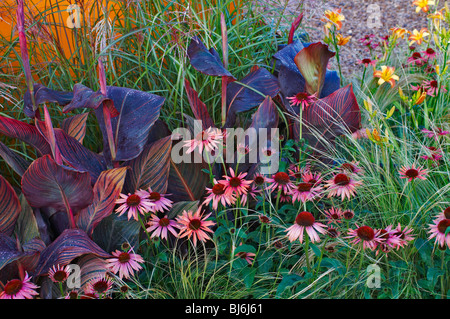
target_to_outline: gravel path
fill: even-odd
[[[352,36],[351,41],[341,48],[340,57],[343,74],[347,77],[360,68],[355,68],[357,60],[370,57],[364,46],[358,40],[369,34],[374,34],[377,39],[388,34],[390,27],[402,27],[408,30],[420,29],[427,26],[427,13],[421,12],[416,14],[413,0],[349,0],[345,1],[339,0],[256,0],[257,4],[265,14],[269,23],[276,23],[281,13],[282,17],[280,26],[288,28],[295,17],[299,15],[303,5],[304,18],[301,26],[310,34],[312,42],[323,40],[323,23],[321,19],[325,10],[341,8],[345,18],[341,32],[345,36]],[[378,26],[375,19],[370,19],[379,14]],[[435,12],[433,6],[429,12]]]

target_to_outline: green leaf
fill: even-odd
[[[257,269],[248,267],[243,269],[242,269],[241,273],[243,277],[244,282],[246,286],[246,288],[250,289],[253,284],[256,272],[256,270]]]
[[[277,288],[276,295],[277,298],[282,298],[282,293],[283,295],[284,291],[292,287],[300,282],[303,278],[303,277],[296,274],[292,274],[284,276]]]

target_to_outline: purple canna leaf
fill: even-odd
[[[16,222],[21,210],[20,202],[17,195],[11,185],[0,174],[0,233],[10,236],[13,232]]]

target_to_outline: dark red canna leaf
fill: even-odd
[[[81,257],[77,263],[80,267],[81,286],[80,289],[84,290],[87,286],[87,284],[91,281],[105,276],[108,271],[106,262],[104,259],[100,258],[93,254],[88,254]]]
[[[353,132],[361,128],[361,113],[355,96],[351,84],[338,90],[332,94],[324,98],[317,101],[303,112],[303,117],[304,129],[303,134],[304,138],[308,140],[310,146],[316,149],[324,150],[327,148],[325,143],[317,137],[324,138],[333,144],[335,137],[343,134],[348,131]]]
[[[73,92],[59,91],[53,90],[48,88],[41,84],[34,84],[33,94],[32,95],[28,89],[24,96],[24,113],[29,117],[34,118],[36,115],[36,110],[33,109],[33,105],[32,98],[35,100],[36,106],[43,103],[48,103],[50,102],[57,103],[62,106],[70,103],[73,97]]]
[[[198,37],[194,36],[191,41],[188,47],[187,52],[191,65],[198,71],[207,75],[216,76],[225,76],[229,77],[234,78],[230,72],[224,67],[217,54],[213,54],[209,51]]]
[[[73,96],[70,102],[64,107],[63,112],[66,113],[76,109],[82,109],[87,108],[92,109],[96,109],[104,103],[108,107],[112,117],[118,116],[118,111],[110,100],[109,96],[105,96],[100,90],[95,92],[89,88],[79,83],[74,85],[72,96]]]
[[[304,13],[302,12],[293,22],[291,25],[290,31],[289,33],[287,45],[288,43],[288,45],[292,43],[293,42],[294,34],[297,29],[301,23],[303,19]]]
[[[0,155],[3,159],[18,175],[22,176],[23,174],[28,168],[31,163],[23,158],[15,152],[2,143],[0,141]]]
[[[13,233],[16,221],[20,213],[21,209],[20,202],[17,195],[12,187],[4,177],[0,175],[0,232],[8,236],[9,236]]]
[[[168,183],[170,164],[170,160],[172,145],[172,141],[170,135],[157,141],[145,147],[142,153],[136,158],[123,164],[124,165],[129,167],[125,183],[125,193],[133,193],[138,189],[147,189],[150,187],[154,191],[162,194],[166,192]]]
[[[305,80],[305,88],[307,93],[311,95],[316,93],[316,96],[320,96],[324,83],[328,62],[331,57],[335,56],[334,52],[329,51],[328,45],[319,42],[311,44],[307,47],[303,49],[295,56],[294,61],[303,76]]]
[[[189,102],[194,115],[196,119],[202,121],[203,131],[211,127],[215,127],[214,122],[211,117],[206,106],[200,99],[197,92],[191,87],[189,81],[185,79],[185,87]]]
[[[85,147],[74,138],[68,135],[67,133],[60,129],[55,129],[56,141],[62,157],[66,163],[77,170],[82,171],[86,171],[91,175],[92,184],[94,184],[102,171],[106,170],[107,166],[104,157],[91,151]]]
[[[89,113],[87,112],[85,113],[84,113],[72,116],[63,120],[61,124],[61,129],[65,131],[68,135],[74,138],[80,143],[82,144],[85,136],[86,130],[86,123]]]
[[[57,163],[61,165],[62,163],[62,159],[60,154],[59,149],[56,143],[55,134],[51,120],[50,115],[46,106],[44,104],[44,115],[45,121],[43,122],[36,118],[35,119],[35,123],[36,127],[43,137],[45,138],[51,149],[53,157]]]
[[[45,275],[52,266],[57,264],[66,265],[76,258],[86,254],[93,254],[99,257],[106,258],[111,256],[100,248],[96,243],[91,240],[85,232],[79,229],[66,229],[56,240],[41,252],[38,264],[35,268],[34,276]]]
[[[182,162],[180,163],[176,163],[170,158],[170,166],[169,179],[167,193],[172,194],[171,199],[176,202],[179,201],[194,201],[199,199],[202,195],[209,180],[208,174],[201,170],[207,168],[207,166],[204,162],[200,163],[196,163],[192,161],[189,163]]]
[[[91,236],[94,229],[100,221],[111,214],[115,206],[116,199],[118,198],[121,193],[127,171],[126,167],[121,168],[116,168],[102,172],[94,186],[94,196],[93,203],[79,212],[76,218],[76,222],[77,226]]]
[[[111,119],[112,128],[114,133],[114,140],[116,148],[116,161],[123,161],[130,160],[138,156],[142,151],[147,141],[149,133],[153,125],[159,117],[160,110],[164,102],[164,98],[153,94],[131,89],[118,87],[107,87],[107,95],[112,101],[119,111],[119,115]],[[104,151],[105,157],[110,155],[104,117],[102,109],[98,108],[95,111],[101,131],[102,131],[104,142]]]
[[[48,154],[33,162],[24,174],[22,178],[22,190],[27,200],[32,207],[38,208],[50,206],[60,211],[66,211],[65,200],[72,211],[76,212],[86,207],[92,203],[93,197],[93,190],[89,173],[77,171],[68,167],[57,164]]]
[[[273,56],[276,60],[276,68],[278,71],[278,80],[280,88],[280,93],[283,103],[288,111],[290,107],[289,101],[285,98],[294,96],[298,93],[302,92],[306,92],[306,84],[303,76],[294,61],[295,56],[302,50],[310,45],[309,43],[302,43],[301,40],[295,40],[292,44],[288,45],[279,51]],[[322,98],[329,95],[340,88],[340,80],[336,71],[326,70],[323,86],[319,97]]]
[[[228,107],[227,121],[224,127],[232,127],[235,122],[236,113],[248,111],[260,105],[264,100],[266,96],[275,97],[279,91],[278,79],[267,70],[263,68],[259,68],[252,71],[240,81],[243,84],[254,89],[255,90],[250,89],[236,82],[229,83],[227,87],[227,109]],[[254,90],[259,91],[260,93],[255,92]]]
[[[39,132],[37,128],[33,125],[10,118],[0,116],[0,133],[9,137],[20,140],[32,146],[42,155],[51,154],[51,149],[49,145],[43,136]]]

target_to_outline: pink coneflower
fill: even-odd
[[[404,166],[399,170],[400,178],[404,179],[406,178],[410,182],[413,180],[417,179],[425,180],[428,173],[428,169],[423,169],[419,167],[416,168],[414,164],[410,167]]]
[[[146,226],[149,226],[146,228],[147,232],[151,233],[152,231],[151,238],[156,237],[160,237],[163,239],[167,239],[168,231],[174,235],[176,238],[177,234],[177,231],[173,228],[177,225],[175,221],[173,220],[168,219],[167,215],[161,218],[153,214],[152,214],[149,221],[148,221]]]
[[[326,231],[327,235],[331,238],[336,238],[340,236],[340,233],[336,228],[332,227],[328,227]]]
[[[126,252],[122,252],[117,250],[111,254],[115,257],[106,260],[107,264],[107,268],[111,270],[115,274],[119,273],[120,279],[125,278],[127,279],[134,275],[134,271],[139,271],[143,267],[139,264],[144,262],[143,258],[137,254]]]
[[[180,229],[180,233],[178,235],[179,238],[188,237],[188,239],[193,238],[193,243],[195,247],[197,244],[197,240],[204,242],[211,239],[207,233],[207,232],[214,233],[209,227],[215,225],[214,221],[209,221],[205,220],[212,214],[210,213],[205,216],[202,216],[201,211],[202,207],[200,206],[194,214],[190,211],[183,211],[182,215],[177,218],[178,226],[176,226]]]
[[[270,157],[274,156],[277,152],[276,150],[270,147],[265,147],[261,149],[261,154],[265,157]]]
[[[310,170],[306,171],[302,174],[302,181],[306,183],[310,183],[316,186],[320,185],[323,181],[323,178],[321,177],[321,173],[317,172],[312,173]]]
[[[250,147],[242,143],[240,143],[237,147],[237,152],[241,155],[245,155],[249,153],[250,151]]]
[[[161,194],[152,190],[150,187],[148,190],[149,194],[148,198],[153,205],[154,203],[154,205],[151,209],[151,211],[155,213],[159,211],[160,212],[164,212],[164,210],[168,210],[172,207],[172,203],[173,203],[170,199],[166,198],[167,194]]]
[[[376,60],[372,60],[369,58],[364,58],[366,59],[359,60],[358,59],[357,64],[364,64],[365,67],[368,67],[370,65],[375,66],[377,62]]]
[[[429,155],[423,155],[420,157],[427,160],[431,160],[437,162],[443,157],[442,152],[442,150],[432,146],[430,147],[426,147],[429,153]]]
[[[295,187],[290,178],[288,174],[284,172],[279,172],[275,174],[270,178],[267,178],[267,182],[271,184],[266,188],[271,192],[280,190],[284,191],[287,194],[291,192]]]
[[[436,243],[438,243],[440,247],[445,247],[445,244],[447,244],[447,247],[450,248],[450,231],[447,235],[446,232],[447,228],[450,227],[450,219],[436,219],[433,224],[429,224],[430,228],[429,234],[430,233],[429,239],[436,238]]]
[[[202,154],[204,150],[211,152],[219,147],[223,140],[224,136],[222,132],[217,128],[209,127],[208,129],[204,130],[198,134],[191,140],[184,141],[184,146],[188,148],[186,152],[187,154],[192,153],[196,148],[200,154]]]
[[[321,223],[315,221],[314,216],[310,212],[304,211],[299,213],[296,218],[294,224],[290,227],[286,229],[288,238],[292,242],[299,238],[300,243],[304,242],[303,241],[304,230],[306,230],[307,234],[313,243],[315,242],[319,242],[320,240],[318,233],[325,234],[326,232],[326,226]]]
[[[63,267],[58,264],[57,266],[53,265],[53,267],[49,270],[48,275],[51,280],[56,283],[60,282],[61,283],[65,282],[69,276],[71,272],[69,266],[67,265]]]
[[[355,214],[353,210],[344,210],[342,214],[342,217],[346,220],[350,220],[354,218]]]
[[[212,201],[213,202],[212,206],[214,210],[218,210],[218,204],[220,203],[225,207],[232,205],[236,202],[236,199],[232,193],[226,192],[226,186],[222,183],[218,182],[214,180],[215,183],[212,188],[207,188],[206,186],[207,193],[209,194],[205,199],[203,203],[207,205],[208,204]]]
[[[301,105],[302,109],[303,110],[304,110],[310,106],[316,99],[316,95],[315,94],[311,95],[308,95],[308,94],[304,92],[300,92],[299,94],[298,92],[295,96],[291,97],[287,97],[291,105],[295,106],[297,105]]]
[[[257,173],[253,179],[254,184],[258,186],[263,186],[266,181],[266,177],[265,179],[264,175],[258,173],[258,175]]]
[[[247,187],[247,193],[243,194],[241,198],[241,203],[242,205],[246,205],[248,198],[252,197],[255,201],[256,200],[258,195],[260,195],[262,191],[256,186],[252,184],[248,186]]]
[[[427,95],[434,97],[438,91],[439,89],[439,85],[437,81],[435,80],[429,80],[423,82],[423,87],[426,91]],[[447,92],[447,91],[442,84],[441,87],[441,91],[445,93]]]
[[[268,217],[264,215],[259,215],[259,217],[258,217],[261,224],[267,224],[271,223],[271,219]]]
[[[341,209],[332,207],[332,208],[326,211],[324,211],[324,215],[326,216],[328,220],[328,224],[335,223],[342,223],[343,213]]]
[[[379,236],[380,241],[378,244],[378,249],[376,253],[377,256],[379,252],[388,253],[392,248],[396,248],[398,247],[400,243],[400,239],[399,238],[396,234],[396,230],[392,228],[391,224],[385,228],[379,230]]]
[[[350,162],[347,162],[342,164],[339,168],[340,171],[347,172],[354,174],[359,174],[363,171],[361,167],[359,167],[359,161],[354,161]]]
[[[14,279],[7,282],[3,289],[3,290],[0,294],[0,299],[30,299],[39,294],[34,290],[40,287],[30,282],[31,279],[26,272],[23,280],[18,279]]]
[[[396,248],[397,248],[397,250],[401,247],[403,247],[409,243],[410,241],[414,240],[414,238],[411,234],[413,230],[414,229],[410,228],[407,226],[402,229],[402,227],[400,223],[399,222],[397,227],[396,227],[394,235],[399,239],[399,242]]]
[[[426,59],[434,59],[436,57],[436,53],[434,49],[430,48],[428,48],[424,51],[422,51],[422,53]]]
[[[91,279],[87,284],[85,289],[85,293],[88,294],[99,294],[97,295],[108,293],[106,292],[110,291],[113,285],[113,281],[107,276],[102,276],[100,277]]]
[[[441,212],[441,213],[436,216],[436,219],[440,219],[438,220],[445,219],[450,219],[450,206],[448,207]]]
[[[246,261],[247,261],[247,263],[251,265],[253,261],[255,256],[256,256],[255,253],[245,252],[239,252],[235,254],[235,257],[238,257]]]
[[[246,180],[247,173],[243,172],[242,172],[237,175],[236,175],[234,171],[230,166],[230,176],[224,175],[225,180],[220,180],[219,183],[224,185],[225,187],[225,192],[228,194],[236,194],[240,196],[243,194],[247,193],[247,186],[249,186],[252,182],[253,181]]]
[[[320,192],[322,191],[322,187],[318,186],[314,187],[313,183],[308,183],[302,182],[297,184],[295,188],[292,189],[290,193],[292,197],[293,202],[297,201],[302,202],[312,201],[313,200],[320,196]]]
[[[357,244],[361,242],[363,243],[363,249],[369,248],[369,249],[373,250],[376,248],[377,244],[381,241],[379,237],[378,237],[380,232],[375,232],[371,227],[367,226],[363,226],[359,227],[360,226],[356,225],[357,229],[351,229],[347,232],[349,236],[344,238],[352,239],[350,243]]]
[[[302,178],[302,176],[304,173],[309,171],[309,165],[307,165],[304,167],[299,167],[299,165],[293,164],[291,164],[288,170],[289,174],[293,179],[297,179],[298,180]]]
[[[450,131],[445,131],[438,127],[435,127],[437,128],[431,130],[423,129],[422,130],[423,133],[429,138],[435,138],[437,141],[437,136],[444,136],[450,134]]]
[[[411,57],[408,58],[407,61],[408,64],[412,64],[418,66],[419,66],[423,65],[425,61],[421,54],[418,52],[414,52]]]
[[[328,198],[335,196],[341,196],[342,201],[346,197],[351,200],[351,196],[354,196],[355,194],[356,187],[362,185],[362,181],[357,181],[351,176],[345,173],[339,173],[331,179],[327,181],[325,187],[329,189]]]
[[[149,193],[144,190],[140,190],[132,194],[124,195],[126,194],[120,194],[120,198],[116,200],[116,204],[121,204],[116,210],[120,216],[125,213],[128,213],[128,221],[132,218],[138,221],[138,213],[143,215],[149,211],[155,206],[149,199]]]

